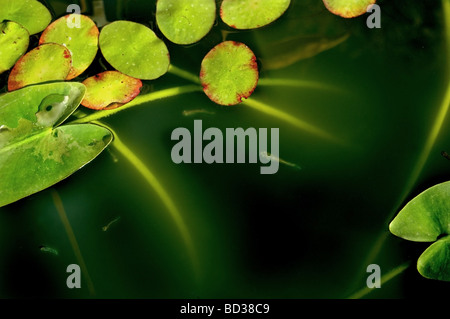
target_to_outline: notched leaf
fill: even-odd
[[[13,21],[18,23],[25,27],[31,35],[41,32],[46,28],[51,21],[52,17],[48,9],[40,2],[36,0],[0,0],[0,21],[7,20]]]
[[[111,109],[119,107],[129,102],[139,95],[142,85],[142,81],[128,76],[116,71],[107,71],[86,79],[83,83],[87,87],[87,92],[85,97],[81,104],[86,107],[96,110]]]

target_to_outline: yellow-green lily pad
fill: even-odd
[[[7,20],[13,21],[18,23],[25,27],[31,35],[41,32],[46,28],[51,21],[52,17],[48,9],[43,4],[36,0],[0,0],[0,21]]]
[[[98,44],[99,30],[93,21],[88,17],[83,15],[79,15],[79,27],[69,27],[71,26],[68,20],[73,19],[73,15],[67,15],[60,18],[48,26],[42,34],[40,40],[39,44],[52,43],[60,44],[66,47],[70,50],[72,57],[72,67],[66,80],[70,80],[75,78],[84,72],[92,63],[98,51]]]
[[[259,77],[258,65],[254,54],[251,49],[242,43],[233,41],[225,41],[213,48],[205,57],[202,62],[200,76],[201,81],[205,94],[213,101],[218,104],[229,106],[239,104],[243,98],[248,98],[253,92],[257,85]]]
[[[29,34],[27,30],[19,24],[15,22],[9,21],[5,21],[0,24],[0,74],[12,68],[19,58],[25,53],[28,48],[29,44]]]
[[[52,43],[50,44],[45,44],[37,47],[26,54],[16,63],[9,76],[8,83],[8,90],[11,91],[19,89],[29,85],[53,81],[60,81],[66,79],[71,69],[72,64],[72,60],[70,52],[67,48],[61,45]]]
[[[170,64],[170,58],[168,49],[164,42],[156,36],[156,35],[150,28],[138,23],[127,21],[116,21],[107,25],[101,30],[99,40],[100,48],[105,58],[117,71],[138,79],[149,80],[157,79],[167,72]]]
[[[174,43],[184,45],[191,44],[199,41],[206,36],[213,26],[216,18],[216,5],[215,0],[160,0],[157,2],[156,19],[159,28],[166,38]]]
[[[83,83],[87,89],[86,95],[81,103],[85,107],[96,110],[111,109],[119,107],[129,102],[139,95],[142,85],[142,81],[131,77],[116,71],[107,71],[86,79]]]
[[[223,0],[220,13],[222,20],[229,26],[236,29],[253,29],[265,26],[273,22],[282,16],[288,8],[290,6],[291,0]]]
[[[353,18],[361,15],[367,12],[367,8],[371,5],[376,3],[376,0],[323,0],[324,3],[327,9],[334,14],[346,18]]]

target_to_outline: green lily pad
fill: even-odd
[[[245,44],[232,41],[225,41],[213,48],[203,59],[201,67],[200,78],[204,91],[209,98],[216,103],[222,105],[235,105],[241,103],[243,98],[248,98],[253,92],[257,85],[259,77],[258,67],[254,53]]]
[[[52,43],[42,45],[32,50],[25,55],[16,63],[9,76],[8,83],[8,90],[11,91],[19,89],[29,85],[53,81],[65,80],[70,72],[72,64],[72,60],[70,52],[67,48],[61,45]]]
[[[128,76],[116,71],[107,71],[87,79],[82,83],[87,87],[87,92],[81,104],[86,107],[96,110],[111,109],[119,107],[129,102],[139,95],[142,85],[142,81]]]
[[[220,12],[222,20],[229,26],[236,29],[252,29],[262,27],[273,22],[283,15],[290,5],[291,0],[223,0],[221,7],[221,12]]]
[[[423,253],[418,262],[418,270],[425,277],[434,279],[450,281],[450,240],[449,236],[450,232],[450,182],[446,182],[432,187],[420,194],[408,203],[391,223],[389,226],[390,232],[397,236],[408,240],[420,242],[432,242],[439,240],[432,245]]]
[[[13,21],[18,23],[25,27],[31,35],[41,32],[46,28],[51,21],[52,17],[48,9],[43,4],[36,0],[0,0],[0,21],[7,20]]]
[[[99,31],[96,25],[89,17],[83,15],[79,15],[79,19],[80,23],[79,27],[70,28],[69,25],[68,20],[73,18],[73,15],[67,15],[55,21],[47,27],[41,36],[39,44],[52,43],[56,43],[65,46],[70,50],[72,57],[72,67],[66,80],[70,80],[75,78],[84,72],[92,63],[98,51],[98,43]]]
[[[152,30],[142,24],[126,21],[117,21],[105,26],[101,31],[99,41],[101,50],[105,58],[117,71],[138,79],[151,80],[156,79],[165,74],[168,70],[170,63],[170,58],[168,50],[164,42],[156,36]]]
[[[165,37],[174,43],[184,45],[191,44],[199,41],[209,33],[213,26],[216,18],[216,5],[215,0],[160,0],[157,2],[156,19],[158,26]]]
[[[25,53],[28,48],[29,44],[29,34],[27,30],[19,24],[14,22],[9,21],[0,23],[0,74],[12,68],[19,58]]]
[[[67,83],[63,82],[32,86],[0,96],[0,177],[0,207],[11,203],[49,187],[67,177],[96,157],[113,139],[110,130],[91,124],[58,126],[74,112],[85,94],[85,87],[80,83]]]
[[[334,14],[346,18],[353,18],[361,15],[366,13],[369,6],[376,3],[376,0],[323,0],[324,3],[327,9]]]

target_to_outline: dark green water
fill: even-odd
[[[245,106],[219,107],[199,92],[154,102],[119,113],[105,120],[157,177],[173,198],[191,234],[196,255],[192,257],[160,198],[135,169],[114,149],[109,150],[71,177],[52,188],[0,209],[0,297],[44,297],[91,298],[84,275],[81,290],[69,290],[66,286],[66,266],[78,262],[52,199],[55,190],[62,200],[95,289],[94,297],[105,298],[344,298],[366,286],[366,267],[371,263],[380,264],[383,275],[409,260],[413,263],[406,271],[367,296],[371,298],[409,298],[442,296],[450,284],[423,279],[415,268],[415,262],[427,244],[406,242],[389,234],[387,225],[406,201],[432,185],[450,179],[450,162],[441,156],[441,151],[450,150],[449,123],[447,118],[418,179],[408,188],[408,181],[434,124],[446,87],[444,24],[440,1],[408,1],[408,5],[382,1],[382,29],[366,28],[366,16],[347,21],[331,15],[319,1],[295,1],[282,19],[260,30],[229,34],[229,39],[245,42],[261,58],[261,79],[296,79],[331,86],[334,90],[305,87],[259,86],[252,97],[316,126],[336,137],[341,143],[319,137],[278,119]],[[203,119],[203,127],[280,128],[280,158],[301,166],[301,171],[282,164],[277,175],[259,175],[259,165],[242,164],[236,165],[174,164],[171,159],[171,133],[175,128],[184,127],[193,130],[194,119]],[[280,69],[265,70],[263,59],[277,38],[316,35],[331,36],[348,31],[350,37],[338,46]],[[219,22],[209,36],[196,45],[182,48],[168,44],[173,64],[197,74],[203,57],[221,38]],[[125,2],[121,18],[148,23],[152,16],[143,21],[143,1]],[[144,83],[148,89],[162,89],[190,83],[168,73],[157,81]],[[381,235],[387,237],[375,258],[367,259]],[[183,110],[203,109],[215,113],[186,117]],[[57,249],[58,256],[40,251],[42,245]],[[101,228],[114,220],[106,232]],[[287,50],[296,48],[295,40]]]

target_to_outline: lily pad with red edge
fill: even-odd
[[[99,40],[100,48],[104,57],[117,71],[138,79],[149,80],[157,79],[163,75],[169,70],[170,60],[169,52],[164,42],[158,38],[152,30],[141,24],[128,21],[116,21],[107,25],[101,30]]]
[[[74,79],[85,71],[92,63],[98,51],[98,44],[99,30],[93,21],[88,17],[83,15],[79,15],[80,27],[69,28],[68,20],[73,19],[73,15],[67,15],[60,18],[48,26],[42,34],[39,42],[40,44],[49,43],[55,43],[60,44],[66,47],[70,50],[72,57],[72,67],[67,79],[68,80]]]
[[[174,43],[184,45],[191,44],[199,41],[209,33],[213,26],[216,18],[216,5],[215,0],[158,0],[156,12],[156,20],[159,28],[166,38]]]
[[[236,29],[253,29],[265,26],[273,22],[282,16],[288,8],[290,6],[291,0],[223,0],[220,13],[222,20],[229,26]]]
[[[225,41],[213,48],[204,58],[201,65],[200,79],[205,93],[211,100],[218,104],[229,106],[239,104],[243,98],[248,98],[254,91],[257,85],[259,77],[258,67],[256,57],[250,48],[245,45],[245,44],[233,41]]]
[[[19,89],[29,85],[54,81],[61,81],[66,79],[70,71],[72,64],[72,60],[70,52],[66,47],[58,44],[44,44],[30,51],[25,55],[16,63],[9,76],[8,83],[8,90],[11,91]]]
[[[27,29],[31,35],[41,32],[46,28],[51,21],[52,17],[48,9],[40,2],[36,0],[0,0],[0,21],[7,20],[17,22]]]
[[[327,9],[334,14],[346,18],[353,18],[361,15],[367,12],[367,8],[371,5],[375,4],[377,0],[323,0],[324,3]]]
[[[0,24],[0,74],[12,68],[19,58],[25,53],[28,48],[29,44],[29,34],[27,30],[19,24],[15,22],[9,21],[5,21]]]
[[[86,95],[81,103],[85,107],[96,110],[111,109],[119,107],[129,102],[139,95],[142,84],[141,80],[128,76],[117,71],[107,71],[86,79],[83,83],[87,89]]]

